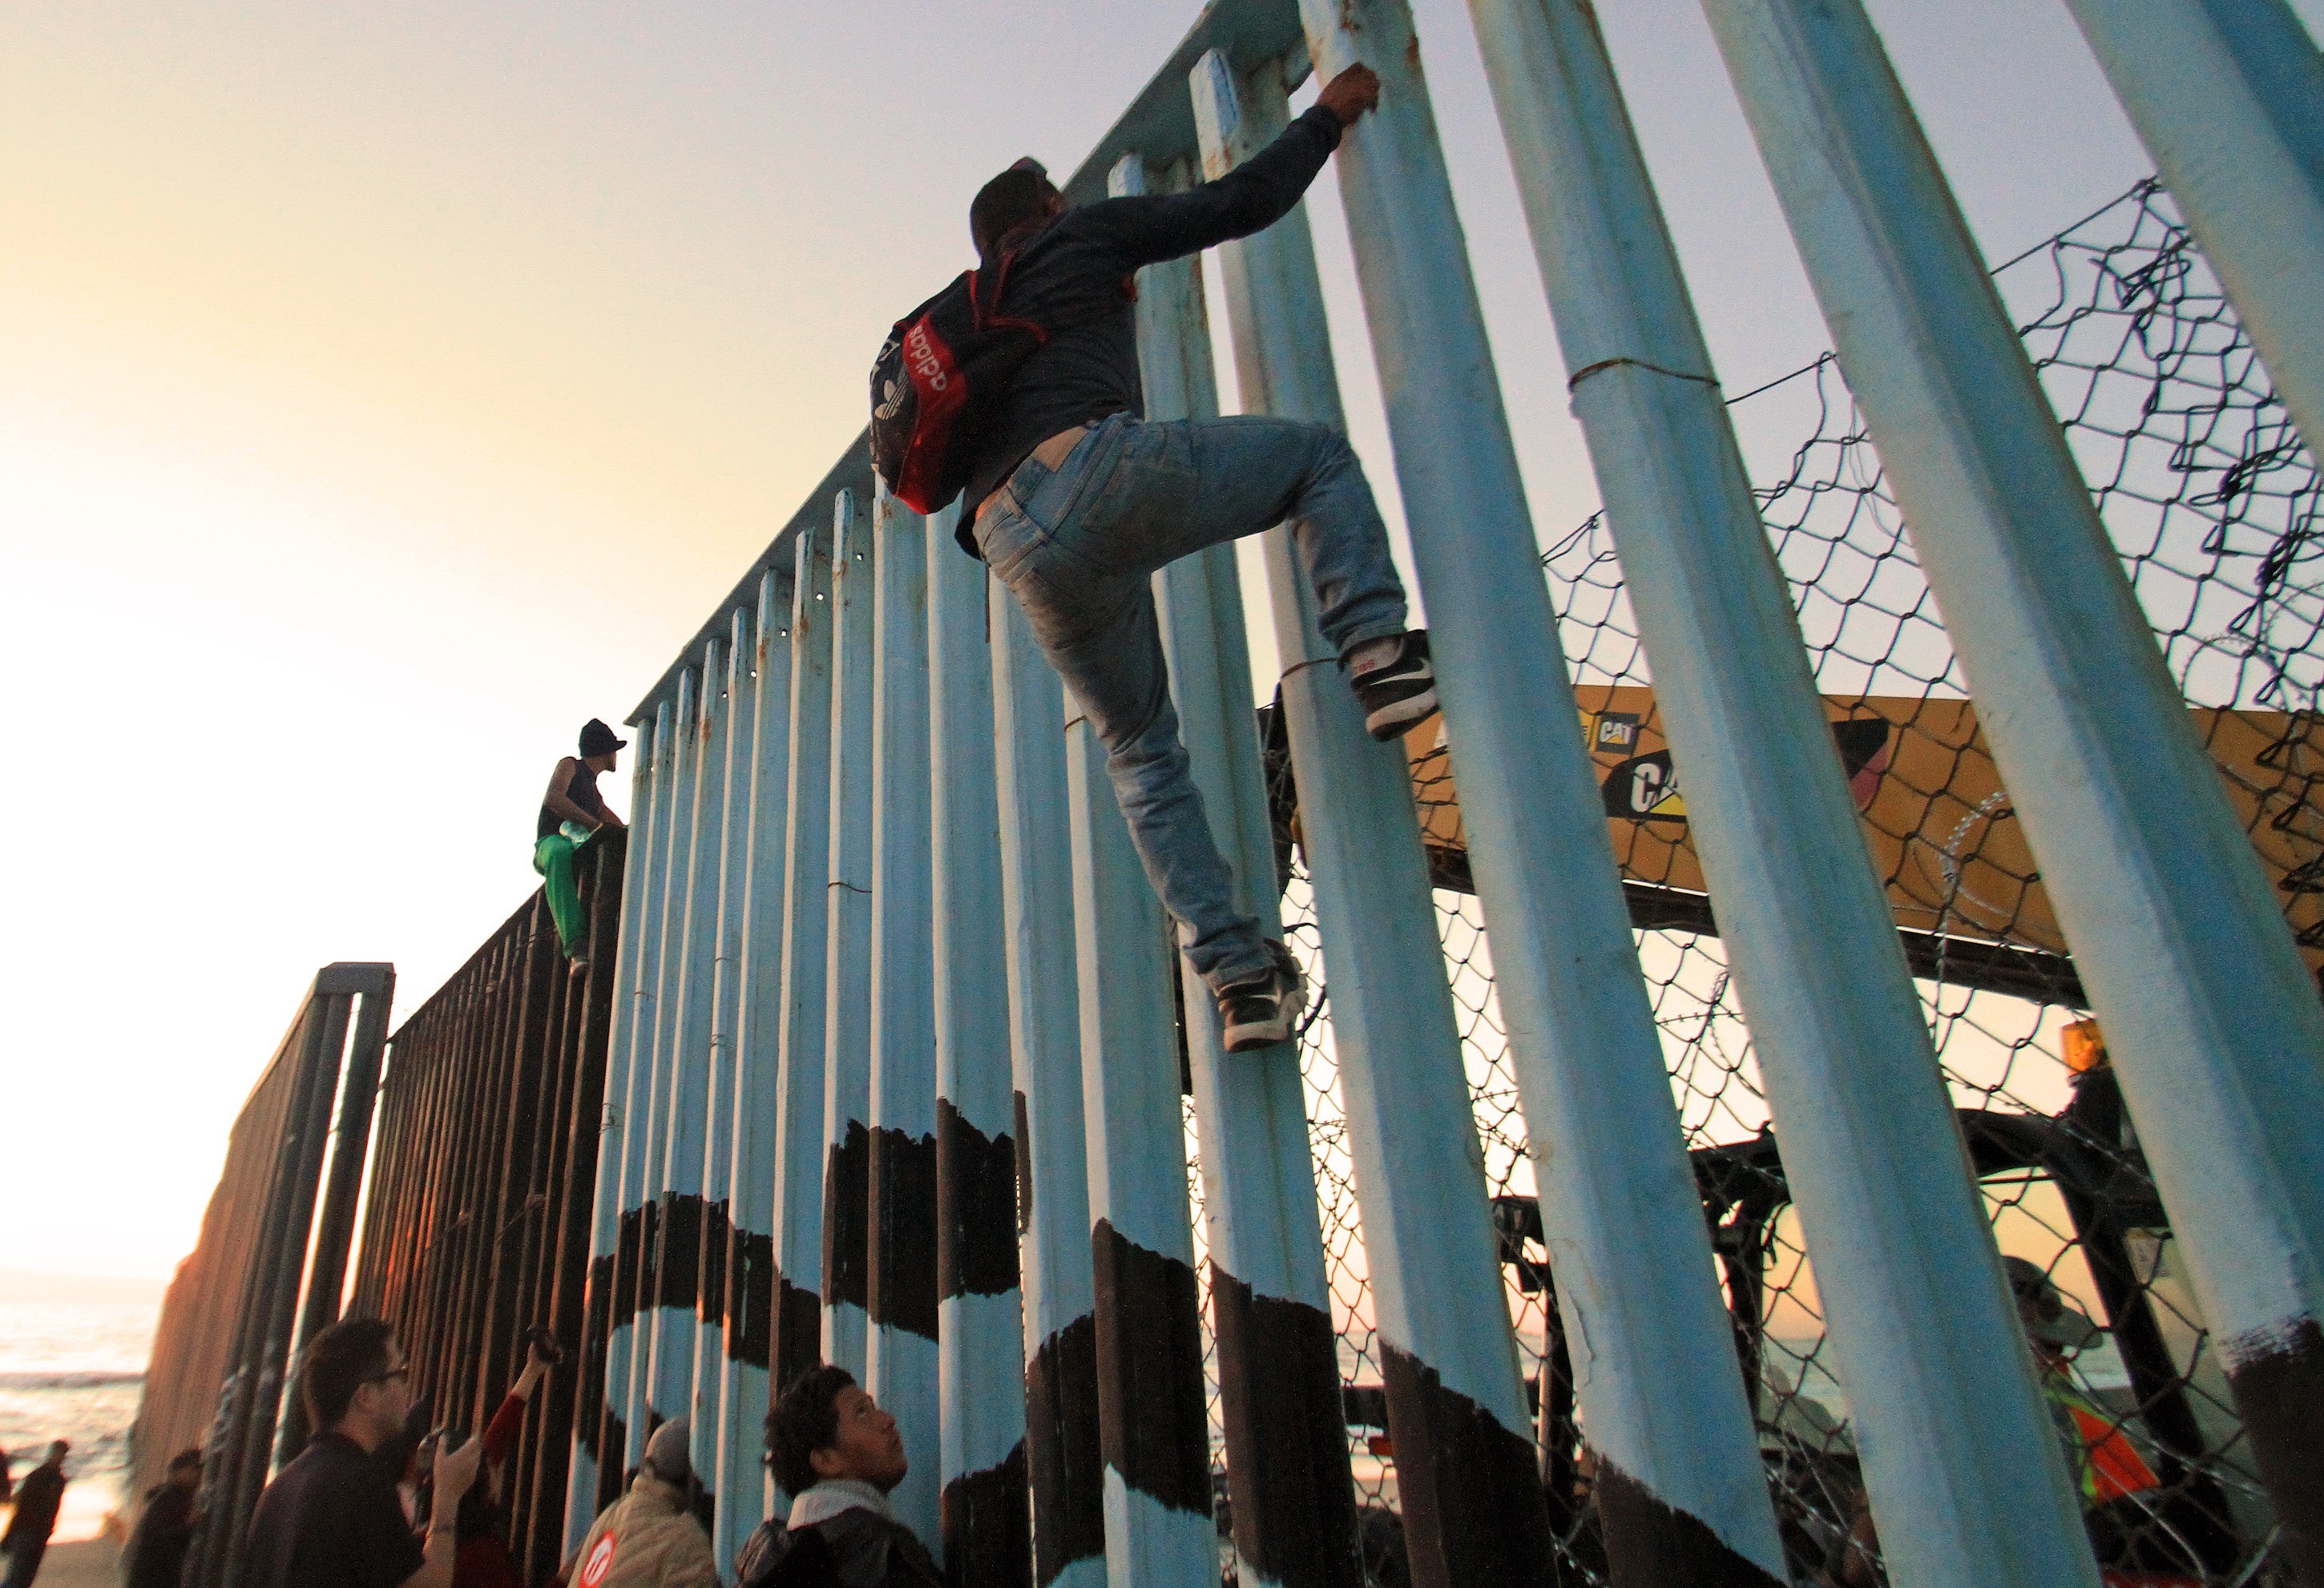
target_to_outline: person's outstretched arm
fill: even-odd
[[[1371,69],[1359,63],[1345,69],[1323,87],[1314,106],[1295,120],[1265,148],[1226,174],[1180,194],[1141,196],[1106,200],[1077,213],[1076,224],[1112,247],[1126,269],[1179,257],[1259,232],[1290,212],[1336,148],[1345,129],[1378,104],[1380,83]]]

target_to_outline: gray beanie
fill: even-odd
[[[650,1438],[645,1454],[646,1465],[662,1481],[674,1484],[684,1484],[690,1475],[689,1445],[690,1441],[690,1418],[681,1417],[661,1425]]]

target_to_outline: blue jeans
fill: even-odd
[[[1357,458],[1342,434],[1326,426],[1254,416],[1149,424],[1124,413],[1097,423],[1054,472],[1028,457],[1004,483],[975,526],[977,543],[992,571],[1008,587],[1106,750],[1108,776],[1153,887],[1175,920],[1189,962],[1213,990],[1262,972],[1270,964],[1254,918],[1236,911],[1231,874],[1214,844],[1170,698],[1150,575],[1176,558],[1289,521],[1304,568],[1318,595],[1323,632],[1343,659],[1358,645],[1404,631],[1407,609],[1380,518]]]

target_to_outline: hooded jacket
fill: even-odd
[[[686,1492],[641,1468],[628,1492],[599,1516],[584,1539],[574,1570],[573,1588],[717,1588],[718,1580],[710,1542],[688,1508]]]

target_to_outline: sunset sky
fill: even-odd
[[[531,816],[549,768],[586,716],[623,716],[863,423],[863,371],[887,324],[967,262],[965,201],[983,177],[1026,151],[1070,170],[1194,20],[1192,0],[708,5],[33,1],[0,9],[0,665],[18,734],[5,809],[13,839],[0,936],[0,1268],[158,1277],[189,1247],[234,1114],[318,965],[392,959],[412,1009],[530,889]],[[1989,256],[2011,254],[2104,202],[2148,170],[2059,0],[1876,0],[1873,8]],[[1794,368],[1828,343],[1698,11],[1690,0],[1621,0],[1600,5],[1730,391]],[[1454,0],[1419,0],[1420,31],[1541,532],[1560,534],[1597,505],[1464,11]],[[1354,429],[1377,482],[1393,484],[1330,177],[1312,201]]]

